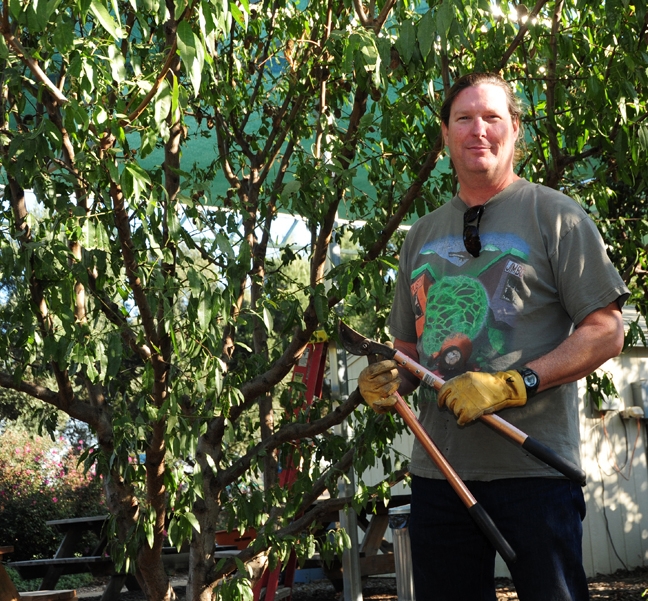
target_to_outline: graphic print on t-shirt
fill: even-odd
[[[525,290],[523,283],[528,255],[528,244],[520,238],[509,234],[491,233],[482,237],[482,249],[479,259],[472,258],[466,251],[460,238],[450,237],[430,242],[421,248],[416,268],[410,275],[410,288],[415,315],[417,335],[419,339],[419,351],[428,367],[443,377],[448,378],[468,370],[479,370],[486,367],[491,360],[510,351],[510,335],[523,306]]]

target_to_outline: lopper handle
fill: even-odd
[[[586,485],[586,474],[581,468],[557,454],[553,450],[537,440],[528,436],[521,446],[531,454],[544,462],[583,487]]]
[[[482,415],[479,419],[516,443],[528,452],[581,486],[586,486],[586,474],[580,467],[562,457],[545,445],[534,439],[497,415],[496,414]],[[443,379],[417,363],[401,351],[394,351],[393,358],[398,364],[428,385],[438,391],[445,383]]]
[[[483,507],[478,503],[467,509],[472,517],[497,551],[505,561],[508,564],[516,561],[516,553],[500,532],[495,524]]]
[[[484,534],[507,563],[513,563],[516,559],[516,555],[513,549],[500,532],[494,522],[472,494],[424,429],[410,408],[400,395],[396,392],[397,401],[395,408],[419,442],[420,442],[432,460],[447,480],[467,508],[471,516]]]

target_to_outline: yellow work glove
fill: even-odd
[[[396,404],[397,399],[394,394],[400,385],[401,380],[398,374],[397,363],[393,360],[384,360],[370,365],[363,369],[358,378],[358,385],[361,394],[366,403],[375,411],[379,413],[386,413]]]
[[[464,425],[484,415],[498,411],[504,408],[521,406],[525,405],[527,398],[526,389],[521,374],[515,370],[492,373],[480,372],[467,372],[453,378],[445,383],[438,393],[438,404],[439,408],[446,406],[456,414],[458,425]]]

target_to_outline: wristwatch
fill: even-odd
[[[521,375],[526,388],[527,398],[533,397],[537,392],[540,383],[538,374],[533,370],[525,366],[517,370]]]

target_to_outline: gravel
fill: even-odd
[[[590,597],[591,601],[642,601],[644,591],[648,590],[648,567],[631,570],[620,570],[611,575],[599,575],[589,580]],[[292,601],[343,601],[343,595],[337,592],[329,580],[319,580],[304,584],[296,584],[293,590]],[[366,580],[363,590],[363,601],[397,601],[395,578],[372,577]],[[497,601],[513,601],[518,599],[511,582],[506,579],[497,579]],[[85,601],[100,601],[103,586],[79,588],[77,594]],[[184,578],[173,578],[172,583],[179,601],[185,601]],[[129,591],[121,593],[121,601],[145,601],[145,596],[140,592]]]

